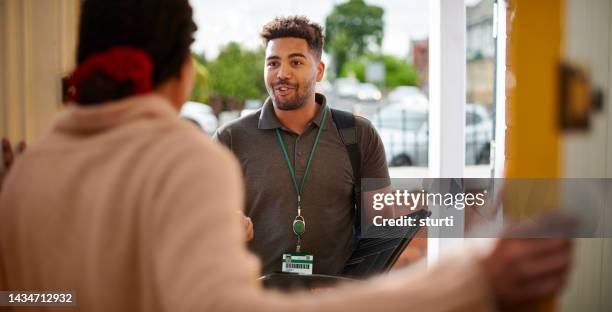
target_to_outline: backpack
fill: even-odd
[[[353,114],[345,111],[335,109],[331,109],[332,114],[332,118],[335,123],[341,139],[347,150],[353,172],[353,203],[355,207],[354,222],[355,238],[358,239],[361,233],[361,215],[360,211],[361,207],[361,155],[357,139],[356,119]]]

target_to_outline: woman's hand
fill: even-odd
[[[242,218],[244,229],[245,227],[245,232],[246,236],[245,237],[245,241],[247,242],[251,241],[254,237],[253,223],[252,222],[251,218],[250,218],[246,216],[241,212],[239,212]]]
[[[12,146],[10,142],[7,138],[3,138],[1,143],[2,155],[2,162],[0,170],[0,188],[1,190],[4,179],[8,173],[14,162],[16,156],[20,155],[24,152],[26,148],[26,144],[22,141],[18,144],[15,152],[13,152]]]

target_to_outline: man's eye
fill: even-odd
[[[269,67],[276,67],[278,64],[278,62],[270,62],[266,65]]]
[[[293,63],[292,61],[293,65],[301,65],[304,63],[301,61],[293,61]]]

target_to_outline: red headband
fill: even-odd
[[[94,73],[101,73],[119,82],[131,82],[133,86],[133,94],[143,94],[152,91],[152,77],[153,67],[151,59],[145,51],[139,49],[128,47],[116,47],[108,50],[90,55],[85,61],[78,66],[74,72],[70,75],[68,83],[71,88],[69,95],[71,101],[78,101],[79,97],[78,85]]]

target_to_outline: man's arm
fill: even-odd
[[[371,178],[380,179],[381,185],[377,189],[383,188],[390,185],[388,168],[384,145],[380,137],[374,127],[367,119],[360,117],[356,117],[356,121],[359,129],[359,146],[361,153],[362,162],[361,175],[362,178]]]
[[[231,150],[231,138],[227,129],[222,128],[218,128],[212,136],[212,140],[220,143]],[[248,242],[254,238],[254,230],[253,226],[252,219],[244,215],[243,211],[239,209],[238,213],[242,216],[242,221],[246,234],[245,240]]]
[[[387,207],[378,211],[373,209],[374,197],[375,194],[385,194],[391,192],[391,186],[388,168],[384,146],[380,137],[371,123],[365,118],[356,116],[356,121],[359,125],[360,130],[359,137],[359,145],[361,153],[362,164],[361,173],[361,178],[376,179],[374,180],[369,180],[372,185],[362,186],[365,191],[362,197],[363,198],[362,207],[358,207],[368,223],[376,216],[381,216],[385,218],[391,218],[395,217],[395,211],[394,207]]]

